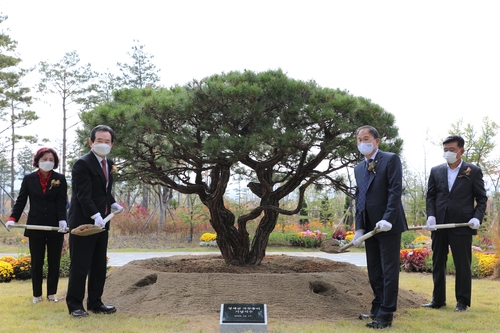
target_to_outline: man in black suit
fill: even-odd
[[[113,182],[113,162],[106,157],[113,146],[115,136],[113,131],[110,127],[103,125],[98,125],[91,131],[89,143],[91,151],[76,161],[72,169],[72,195],[68,218],[69,228],[73,229],[83,224],[93,224],[106,230],[103,232],[87,236],[81,236],[70,234],[70,252],[71,260],[67,295],[66,300],[70,314],[75,317],[87,317],[88,313],[83,306],[83,301],[85,294],[85,283],[88,276],[88,284],[87,309],[95,313],[103,313],[108,314],[116,312],[116,307],[104,304],[101,299],[106,277],[108,233],[109,225],[103,222],[103,217],[109,214],[111,210],[118,210],[122,208],[115,200],[111,193]]]
[[[433,257],[433,280],[434,284],[433,295],[431,302],[422,306],[437,309],[446,305],[446,265],[448,254],[448,248],[450,246],[456,271],[455,295],[457,302],[455,310],[459,312],[467,311],[471,300],[471,285],[472,235],[476,235],[480,224],[484,216],[487,202],[487,198],[481,169],[473,164],[461,160],[464,153],[464,139],[456,135],[447,137],[443,142],[444,154],[447,163],[433,167],[429,177],[426,204],[427,218],[427,226],[429,230],[435,230],[431,234]],[[459,223],[471,223],[470,229],[466,227],[436,230],[436,224]]]
[[[365,241],[368,274],[371,287],[374,293],[370,314],[360,314],[359,319],[368,318],[373,319],[366,326],[372,328],[384,328],[392,325],[393,314],[396,310],[399,284],[399,259],[401,239],[401,233],[408,229],[401,200],[402,192],[402,165],[398,155],[379,150],[380,138],[378,131],[373,126],[362,126],[357,131],[358,150],[365,156],[365,160],[358,164],[354,169],[357,186],[356,197],[356,231],[353,241],[356,246],[360,245],[358,240],[365,232],[369,232],[377,228],[381,231]]]

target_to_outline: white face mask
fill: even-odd
[[[448,152],[444,152],[443,156],[447,162],[448,164],[452,164],[456,162],[458,160],[456,156],[458,154],[450,151],[446,151]]]
[[[39,162],[39,168],[44,171],[49,171],[53,170],[54,166],[54,163],[49,161],[42,161],[44,162]]]
[[[357,147],[360,153],[366,156],[370,154],[375,150],[373,142],[361,142]]]
[[[110,153],[111,147],[111,146],[107,144],[99,143],[97,143],[92,145],[92,148],[95,153],[100,156],[105,156]]]

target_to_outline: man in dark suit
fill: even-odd
[[[422,306],[437,309],[446,305],[446,265],[448,254],[448,248],[450,246],[456,271],[455,295],[457,302],[455,311],[464,312],[470,306],[471,296],[471,285],[472,235],[476,235],[480,224],[484,216],[487,202],[487,198],[481,169],[473,164],[461,160],[464,153],[464,139],[456,135],[447,137],[443,142],[444,158],[448,162],[432,168],[428,181],[426,208],[428,218],[427,223],[428,230],[434,230],[431,234],[433,257],[433,280],[434,284],[433,295],[431,302]],[[436,224],[459,223],[471,223],[470,229],[466,227],[436,230]]]
[[[358,240],[365,232],[369,232],[377,228],[381,231],[365,241],[368,274],[371,287],[374,293],[370,314],[360,314],[359,319],[368,318],[373,319],[366,326],[372,328],[384,328],[392,325],[393,314],[396,310],[399,284],[399,258],[401,238],[401,233],[408,229],[401,200],[402,192],[402,165],[398,155],[379,150],[380,138],[378,131],[373,126],[362,126],[357,131],[358,150],[365,156],[365,160],[358,164],[354,169],[357,186],[356,197],[356,231],[353,241],[356,246],[360,245]]]
[[[113,182],[113,162],[106,158],[114,144],[114,132],[110,127],[103,125],[98,125],[91,131],[89,143],[91,151],[76,161],[72,169],[72,195],[68,218],[69,228],[73,229],[83,224],[93,224],[106,230],[103,232],[87,236],[81,236],[70,234],[70,252],[71,260],[67,295],[66,300],[70,314],[75,317],[87,317],[88,313],[83,306],[83,301],[85,294],[85,283],[88,276],[88,284],[87,309],[95,313],[103,313],[108,314],[116,312],[116,307],[104,304],[101,299],[105,282],[107,261],[106,257],[107,251],[109,224],[103,223],[103,217],[109,214],[111,210],[118,210],[122,208],[115,200],[111,193]]]

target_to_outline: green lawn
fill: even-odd
[[[31,281],[13,281],[9,283],[0,283],[0,293],[2,297],[0,304],[0,312],[2,317],[1,332],[52,332],[57,333],[86,332],[90,333],[117,332],[147,332],[206,333],[219,332],[219,317],[187,317],[171,316],[167,313],[162,315],[148,316],[131,316],[118,313],[111,315],[92,315],[88,318],[74,319],[68,313],[64,301],[56,304],[45,301],[34,306],[31,302]],[[427,333],[456,332],[498,332],[497,316],[500,305],[499,281],[482,279],[473,281],[473,295],[472,306],[467,313],[454,313],[454,303],[451,296],[447,307],[438,310],[418,308],[403,314],[397,312],[392,328],[385,330],[391,332]],[[298,323],[281,321],[280,318],[269,318],[268,333],[279,333],[368,332],[364,326],[366,322],[355,319],[357,314],[353,312],[353,318],[332,322],[325,317],[325,321],[303,322]],[[401,288],[408,289],[430,296],[432,288],[432,279],[429,274],[411,273],[401,273]],[[59,294],[64,295],[67,285],[67,279],[63,278],[60,282]],[[448,295],[453,295],[454,279],[451,275],[448,279]]]

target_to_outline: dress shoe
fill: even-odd
[[[392,324],[392,320],[385,320],[380,317],[376,317],[374,320],[366,324],[366,327],[371,328],[378,329],[382,329],[388,327],[390,327]]]
[[[458,302],[455,309],[456,312],[466,312],[467,310],[467,306],[465,304]]]
[[[360,314],[358,318],[361,320],[366,319],[373,319],[371,320],[375,319],[375,315],[373,314]]]
[[[55,295],[48,295],[47,298],[49,302],[53,302],[57,303],[59,301]]]
[[[424,307],[429,308],[438,309],[442,307],[446,306],[446,304],[445,302],[439,303],[441,302],[435,302],[433,299],[430,303],[424,304],[421,306]]]
[[[78,309],[71,312],[70,313],[73,317],[78,318],[85,317],[89,316],[88,312],[83,309]]]
[[[103,314],[111,314],[116,312],[116,308],[115,307],[110,305],[106,305],[102,304],[102,305],[95,307],[89,310],[92,311],[94,313],[98,314],[102,313]]]

